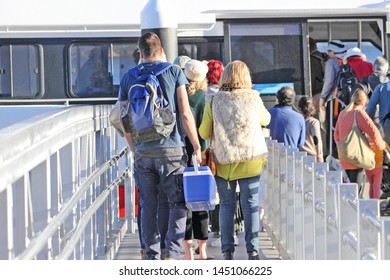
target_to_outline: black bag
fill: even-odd
[[[343,64],[345,65],[340,65],[339,71],[337,77],[337,85],[338,89],[337,98],[338,99],[341,106],[340,109],[344,108],[350,103],[351,97],[359,81],[355,72],[349,64]]]

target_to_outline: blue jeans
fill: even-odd
[[[240,189],[240,199],[242,211],[243,212],[245,236],[246,248],[247,252],[251,252],[253,251],[258,252],[259,240],[258,234],[259,230],[258,194],[260,179],[260,175],[258,176],[229,181],[230,187],[228,190],[228,181],[220,177],[216,176],[216,182],[220,199],[220,204],[219,217],[221,236],[221,252],[228,251],[235,252],[234,239],[234,216],[236,205],[236,188],[238,182]]]
[[[187,161],[187,155],[173,157],[151,158],[142,157],[136,154],[134,165],[136,183],[139,189],[139,193],[141,210],[141,225],[142,239],[145,245],[147,258],[151,260],[156,260],[160,259],[160,243],[163,242],[159,229],[159,222],[163,221],[169,224],[165,239],[166,257],[169,258],[179,259],[182,245],[184,239],[187,213],[187,209],[184,201],[184,197],[182,185],[182,174]],[[158,217],[159,201],[162,191],[167,196],[169,205],[169,219]]]
[[[159,195],[158,221],[159,232],[161,236],[161,240],[165,240],[166,234],[168,229],[169,213],[169,209],[168,200],[165,194],[166,193],[160,192]],[[142,208],[140,205],[140,199],[139,197],[138,204],[139,204],[138,209],[137,223],[140,243],[142,249],[145,249],[145,245],[143,240],[141,226],[142,212]],[[161,242],[161,249],[165,249],[165,242]]]

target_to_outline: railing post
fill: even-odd
[[[325,207],[325,191],[326,177],[325,175],[329,167],[327,163],[313,163],[314,173],[314,188],[313,192],[314,216],[314,221],[315,233],[314,231],[315,239],[314,244],[315,260],[326,260],[326,230]]]
[[[287,148],[287,173],[286,171],[287,177],[287,209],[286,207],[287,215],[286,214],[287,222],[287,238],[286,242],[287,254],[293,259],[295,255],[295,241],[294,237],[295,225],[295,218],[294,214],[295,203],[294,198],[295,174],[294,153],[298,151],[298,149]]]
[[[338,184],[342,183],[342,173],[339,171],[327,171],[326,174],[326,185],[325,206],[326,228],[326,259],[331,260],[336,260],[340,258],[339,253],[340,240],[339,239],[339,211],[337,203],[337,188]]]
[[[317,159],[313,156],[308,156],[303,158],[303,163],[302,161],[303,169],[302,177],[303,187],[303,211],[304,209],[303,218],[303,242],[304,244],[303,259],[312,260],[314,259],[314,237],[315,233],[314,222],[314,211],[313,194],[314,172],[313,165]]]
[[[266,145],[267,143],[268,153],[267,162],[263,174],[265,175],[264,180],[264,193],[263,191],[264,199],[264,204],[265,202],[264,209],[263,226],[269,229],[273,228],[274,221],[273,218],[274,218],[272,201],[273,193],[275,189],[275,185],[274,170],[275,166],[274,159],[274,144],[278,141],[267,138]]]
[[[303,197],[303,177],[302,179],[303,171],[303,158],[307,155],[306,152],[294,152],[294,169],[293,171],[295,175],[294,180],[295,178],[293,190],[294,198],[294,205],[293,209],[294,215],[294,238],[295,242],[294,251],[294,260],[302,260],[304,257],[304,247],[303,240],[304,236],[303,225],[303,215],[304,211],[303,208],[304,204]]]
[[[380,228],[381,224],[379,220],[380,215],[379,206],[379,199],[359,199],[358,202],[358,208],[360,221],[359,224],[359,232],[358,239],[360,251],[359,254],[359,259],[368,260],[379,260],[381,256],[380,255],[380,240],[381,242],[380,234],[381,230]]]
[[[280,193],[280,214],[279,223],[280,225],[279,244],[281,248],[279,248],[279,252],[286,251],[287,229],[287,211],[288,213],[287,198],[288,189],[287,182],[287,161],[288,163],[287,156],[287,147],[280,143],[279,148],[279,152],[280,156],[279,163],[279,179],[280,189],[279,187]]]
[[[381,222],[382,223],[381,228],[381,259],[384,260],[389,260],[390,258],[390,219],[382,219]]]
[[[355,260],[359,259],[358,233],[359,221],[357,205],[358,195],[358,185],[355,183],[346,183],[344,184],[339,184],[339,203],[340,235],[340,259]]]

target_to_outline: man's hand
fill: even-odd
[[[200,165],[201,161],[202,161],[201,152],[200,148],[196,148],[198,149],[194,149],[194,151],[193,155],[197,156],[196,157],[197,164]]]

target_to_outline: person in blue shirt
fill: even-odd
[[[139,201],[141,208],[141,228],[142,239],[145,244],[147,260],[159,260],[161,251],[160,242],[165,242],[166,255],[165,259],[180,259],[181,249],[185,234],[187,210],[182,189],[182,174],[187,164],[187,154],[185,148],[184,135],[188,136],[199,164],[201,160],[201,151],[195,121],[191,111],[185,86],[188,82],[182,70],[176,66],[172,66],[157,76],[165,98],[168,102],[171,110],[176,116],[176,124],[171,134],[165,139],[147,142],[136,142],[134,136],[130,133],[125,132],[124,135],[134,156],[134,178],[139,190]],[[140,55],[141,66],[153,72],[164,60],[164,52],[159,38],[154,32],[146,32],[139,39],[137,43]],[[169,209],[168,229],[165,240],[161,240],[158,224],[159,197],[162,192],[168,197]],[[118,99],[121,103],[127,105],[129,88],[133,85],[135,78],[127,71],[121,80]]]
[[[390,81],[385,83],[379,84],[375,89],[368,103],[366,110],[367,114],[374,120],[377,105],[379,105],[379,122],[382,126],[384,131],[386,144],[390,144]]]
[[[290,87],[285,86],[278,90],[276,95],[278,104],[269,110],[271,116],[271,120],[267,128],[270,129],[270,134],[271,138],[292,148],[300,148],[304,146],[305,140],[305,120],[301,114],[293,110],[293,106],[295,101],[295,91]]]

